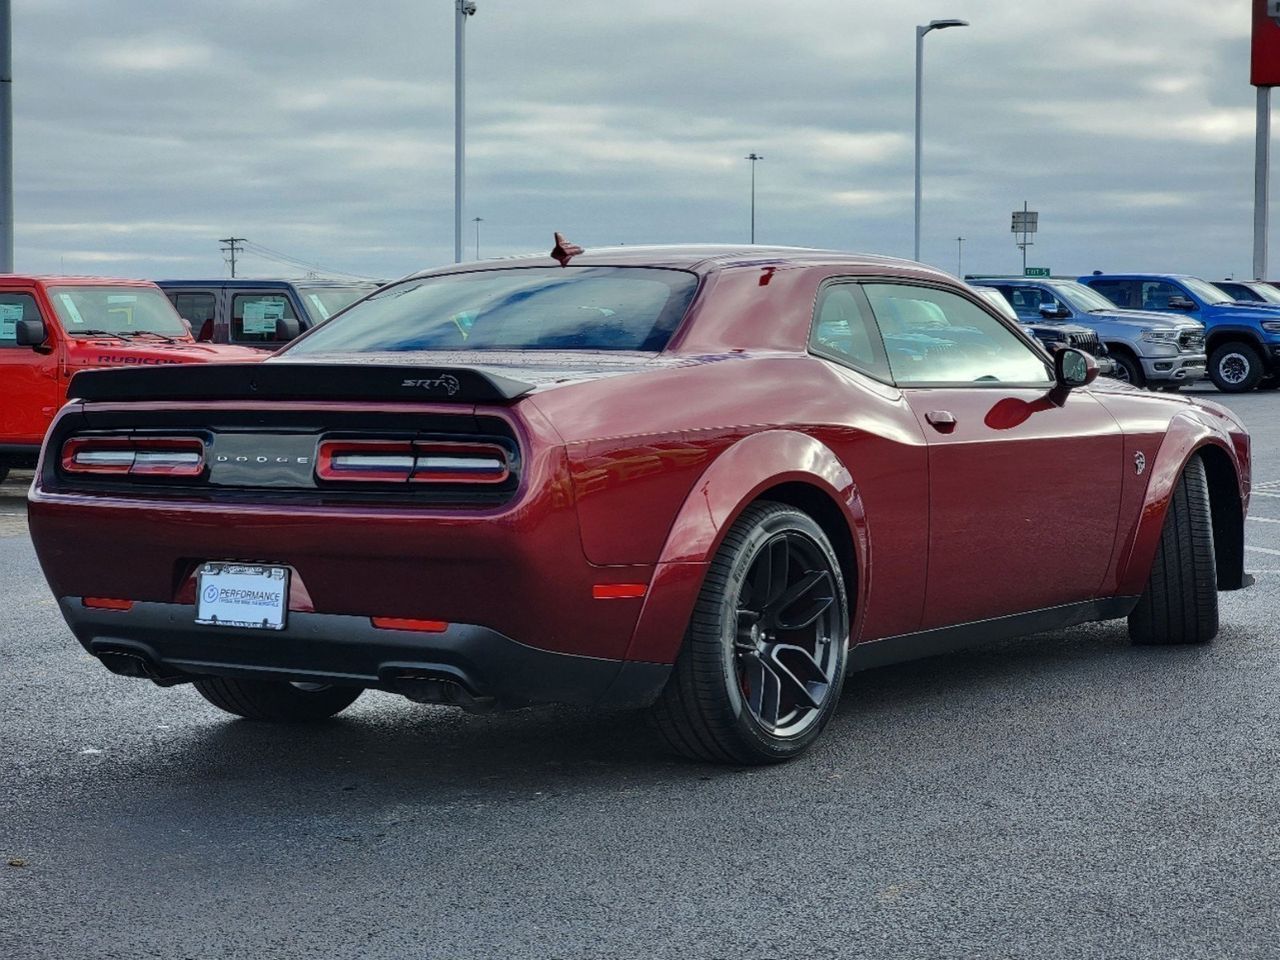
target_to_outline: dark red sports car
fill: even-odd
[[[475,709],[552,702],[647,707],[670,746],[695,758],[748,764],[792,757],[816,739],[836,708],[846,670],[997,638],[1124,616],[1137,643],[1205,643],[1218,632],[1217,591],[1244,587],[1243,522],[1249,495],[1249,437],[1238,419],[1216,404],[1098,384],[1092,359],[1072,349],[1050,355],[956,279],[917,264],[877,257],[765,247],[624,248],[584,252],[560,243],[552,256],[463,265],[421,273],[380,290],[260,365],[80,373],[47,441],[30,502],[30,528],[45,574],[76,637],[112,671],[169,685],[189,681],[218,707],[255,720],[312,720],[338,713],[368,687]]]

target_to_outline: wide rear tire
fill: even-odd
[[[1130,636],[1136,644],[1188,644],[1208,642],[1216,636],[1219,628],[1216,559],[1208,484],[1203,461],[1195,455],[1188,463],[1173,494],[1146,589],[1128,620]]]
[[[212,677],[204,677],[194,681],[195,688],[208,702],[229,713],[251,720],[284,723],[316,722],[334,716],[353,703],[363,692],[362,688],[304,684],[298,685],[286,682]]]
[[[797,757],[818,738],[838,706],[847,662],[849,629],[848,602],[839,560],[821,527],[807,514],[781,503],[761,502],[748,507],[727,534],[709,568],[673,672],[649,716],[669,747],[695,760],[742,765],[774,763]]]

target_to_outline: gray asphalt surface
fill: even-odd
[[[1247,526],[1255,588],[1223,597],[1222,636],[1206,649],[1139,649],[1128,645],[1122,621],[1040,636],[851,677],[840,713],[812,754],[783,768],[712,769],[665,756],[635,716],[547,709],[479,718],[370,693],[333,723],[307,729],[270,728],[226,718],[186,687],[167,690],[110,675],[74,643],[49,597],[21,523],[22,476],[2,487],[0,516],[0,959],[78,958],[1097,957],[1280,957],[1280,645],[1275,627],[1280,574],[1280,396],[1256,394],[1228,401],[1253,428],[1259,491]]]

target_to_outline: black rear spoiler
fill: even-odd
[[[142,369],[124,368],[95,369],[78,372],[71,380],[68,397],[85,401],[178,400],[298,400],[510,402],[534,390],[534,385],[473,368],[437,368],[403,365],[308,363],[224,363],[220,364],[184,364]]]

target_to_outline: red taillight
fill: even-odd
[[[81,475],[118,475],[164,477],[198,477],[203,473],[205,465],[203,441],[194,437],[135,437],[74,437],[66,441],[62,448],[61,465],[64,472]]]
[[[316,475],[320,480],[334,482],[499,484],[509,479],[510,467],[506,450],[498,444],[430,441],[330,440],[320,442],[316,460]]]
[[[106,610],[123,611],[129,611],[135,603],[130,600],[107,598],[85,597],[82,601],[83,606],[87,608]]]
[[[380,617],[374,617],[370,619],[374,626],[382,629],[412,631],[434,633],[441,633],[447,631],[449,623],[442,621],[402,618]]]
[[[592,593],[594,599],[610,599],[639,598],[645,596],[647,589],[646,584],[624,584],[613,583],[609,584],[593,584]]]

